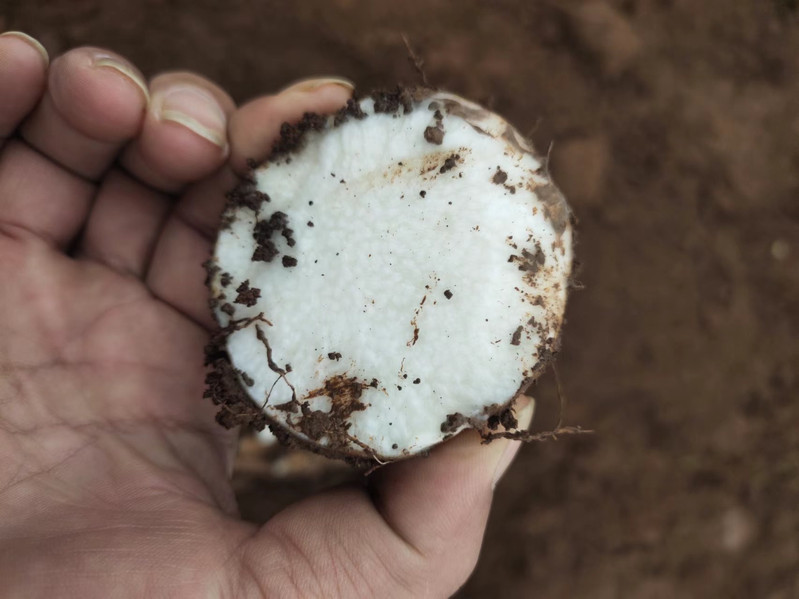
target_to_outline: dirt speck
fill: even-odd
[[[508,176],[506,172],[497,167],[496,171],[492,178],[492,183],[499,185],[504,185],[508,178]]]
[[[260,289],[252,287],[251,288],[249,280],[246,280],[240,284],[236,291],[238,295],[234,302],[249,307],[251,307],[255,305],[260,297],[261,293]]]
[[[367,405],[360,401],[364,389],[370,388],[370,384],[345,375],[337,375],[327,379],[323,386],[308,393],[300,403],[301,416],[298,422],[293,424],[310,438],[318,441],[325,437],[327,441],[327,446],[333,448],[345,448],[349,446],[352,440],[347,432],[350,427],[348,419],[353,412],[360,411],[367,409]],[[324,396],[330,398],[331,408],[329,412],[325,412],[311,409],[307,399]]]
[[[444,137],[444,133],[443,129],[439,126],[430,126],[425,129],[424,134],[424,139],[428,142],[435,145],[442,145]]]
[[[447,158],[444,163],[439,169],[439,173],[443,174],[453,169],[457,166],[458,162],[460,159],[460,154],[453,154]]]

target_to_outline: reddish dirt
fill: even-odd
[[[411,0],[380,4],[365,0],[308,0],[296,3],[228,1],[222,11],[210,0],[154,0],[145,4],[110,0],[5,0],[0,11],[0,28],[21,28],[39,37],[53,54],[84,42],[107,46],[127,55],[147,72],[188,67],[216,79],[241,101],[310,74],[345,74],[364,88],[417,80],[401,38],[404,31],[423,60],[430,82],[486,103],[509,118],[544,151],[551,147],[551,170],[579,216],[583,291],[573,295],[559,367],[569,401],[567,420],[595,430],[594,436],[528,446],[498,488],[481,561],[460,597],[767,597],[775,599],[799,596],[799,300],[799,11],[796,0],[492,0]],[[264,483],[276,470],[248,453],[237,480],[244,513],[261,519],[295,496],[340,477],[314,465],[279,485],[281,497],[264,498]],[[546,375],[534,392],[540,403],[539,426],[552,425],[557,415],[552,375]]]

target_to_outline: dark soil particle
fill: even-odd
[[[444,164],[440,168],[439,172],[443,174],[452,169],[456,167],[459,159],[460,161],[460,154],[453,154],[445,160]]]
[[[232,276],[228,273],[226,272],[221,275],[220,279],[220,283],[222,287],[227,287],[231,284],[232,280]]]
[[[279,253],[277,247],[272,239],[275,233],[279,233],[285,238],[287,243],[290,247],[294,245],[293,230],[288,227],[288,216],[284,213],[280,211],[276,211],[266,220],[259,220],[256,224],[253,231],[253,236],[257,244],[252,260],[257,261],[271,262]]]
[[[274,405],[273,408],[280,411],[291,413],[296,413],[300,411],[299,405],[297,401],[290,401],[282,404]]]
[[[327,354],[329,359],[337,361],[341,359],[342,355],[341,353],[337,352],[331,352]]]
[[[257,262],[257,261],[270,262],[280,253],[272,240],[267,240],[257,245],[252,257],[252,261]]]
[[[413,380],[413,384],[420,384],[421,381],[420,378],[417,378]]]
[[[426,197],[427,192],[423,190],[419,192],[419,194],[422,198]]]
[[[440,145],[443,143],[444,135],[443,129],[439,126],[430,126],[425,129],[424,134],[424,139],[428,142],[435,145]]]
[[[486,409],[487,412],[493,412],[487,420],[486,425],[489,430],[495,431],[501,427],[506,431],[512,431],[516,430],[518,426],[518,422],[516,418],[512,407],[507,407],[503,408],[495,405]]]
[[[282,265],[287,268],[294,267],[296,266],[298,262],[296,258],[291,256],[285,256],[285,254],[282,258]]]
[[[545,253],[541,250],[540,246],[536,243],[535,248],[535,252],[531,252],[527,249],[523,247],[521,255],[511,255],[507,261],[518,263],[518,269],[529,274],[530,276],[534,276],[545,263],[546,257]]]
[[[523,326],[520,325],[514,332],[511,339],[511,345],[517,346],[520,345],[522,332],[523,332]]]
[[[254,306],[260,297],[261,293],[260,289],[256,288],[251,288],[249,284],[249,280],[244,280],[236,290],[238,295],[234,302],[240,304],[250,307]]]
[[[454,433],[462,427],[471,423],[472,419],[469,418],[460,413],[448,414],[445,421],[441,425],[441,432],[446,434],[450,433]]]
[[[233,316],[235,309],[233,305],[229,303],[225,303],[221,306],[220,310],[224,313],[230,315],[228,316]]]
[[[331,401],[331,408],[329,412],[311,410],[310,405],[307,401],[301,402],[300,407],[302,414],[298,422],[289,421],[290,426],[297,428],[311,439],[318,441],[326,436],[328,448],[341,449],[348,448],[352,439],[347,432],[350,426],[348,419],[353,412],[365,410],[367,406],[360,399],[364,389],[370,387],[370,383],[365,383],[355,378],[344,375],[337,375],[326,380],[323,387],[310,392],[305,399],[310,399],[316,397],[329,397]]]
[[[204,284],[208,287],[210,287],[211,282],[219,272],[221,270],[220,268],[213,259],[210,259],[205,261],[202,265],[206,272],[206,276]]]
[[[306,436],[316,441],[327,435],[331,427],[330,416],[328,413],[318,410],[315,411],[310,409],[310,405],[306,402],[301,404],[302,417],[299,422],[298,427]]]
[[[241,377],[243,382],[249,387],[253,387],[255,383],[255,382],[246,372],[239,370],[237,370]]]
[[[362,120],[367,116],[361,108],[359,102],[353,99],[349,99],[344,107],[335,113],[333,121],[334,126],[338,126],[346,122],[351,118],[358,120]]]
[[[259,223],[259,225],[263,226],[270,231],[284,231],[288,225],[288,215],[281,211],[276,211],[270,215],[269,221]]]
[[[393,114],[398,112],[402,107],[404,114],[409,114],[413,108],[413,100],[414,90],[398,86],[392,90],[380,90],[371,94],[374,104],[374,113],[384,113]]]
[[[486,420],[486,425],[489,430],[494,431],[498,429],[500,425],[500,419],[498,414],[493,414]]]
[[[281,232],[281,234],[286,240],[288,246],[293,247],[296,243],[293,235],[294,231],[286,226]]]
[[[314,227],[314,223],[312,221],[308,221],[307,224],[308,227]]]
[[[251,183],[245,182],[226,194],[228,208],[249,208],[257,213],[263,204],[270,201],[270,197],[266,194],[256,189]]]
[[[270,161],[275,161],[281,157],[296,151],[301,148],[305,137],[309,132],[316,131],[320,131],[325,128],[327,121],[327,117],[314,113],[307,112],[303,116],[301,120],[295,124],[283,123],[280,130],[280,136],[273,146]]]
[[[447,298],[445,299],[450,299],[453,297],[453,293],[448,289],[444,291],[444,296]]]
[[[518,422],[512,409],[508,408],[500,413],[499,416],[500,423],[505,429],[510,430],[518,428]]]
[[[499,185],[504,185],[508,178],[507,173],[502,170],[497,166],[497,170],[494,175],[492,179],[492,183]]]

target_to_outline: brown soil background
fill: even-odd
[[[479,567],[458,596],[608,598],[715,597],[780,599],[799,596],[799,68],[799,12],[796,0],[493,0],[375,2],[367,0],[250,1],[170,0],[0,0],[0,29],[21,29],[39,37],[53,54],[83,43],[103,45],[123,53],[150,74],[185,67],[216,79],[241,101],[308,75],[338,73],[366,88],[415,80],[400,34],[404,31],[424,59],[431,82],[486,103],[510,119],[544,151],[552,145],[551,171],[570,199],[579,220],[583,291],[573,294],[559,367],[569,401],[567,420],[595,430],[595,435],[526,447],[498,489]],[[343,475],[300,457],[287,455],[270,465],[248,451],[237,479],[246,516],[260,518],[292,497]],[[540,427],[556,421],[557,401],[551,374],[533,390],[541,405]],[[268,476],[294,460],[302,473],[277,483]]]

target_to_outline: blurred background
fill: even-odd
[[[39,38],[53,55],[83,43],[110,47],[131,59],[149,76],[163,70],[191,69],[218,81],[240,102],[310,75],[339,74],[354,80],[361,89],[418,81],[402,39],[403,32],[422,58],[431,83],[482,102],[507,117],[545,153],[551,148],[550,169],[578,216],[582,291],[572,294],[559,370],[569,402],[565,421],[595,430],[592,435],[527,446],[499,486],[480,563],[459,597],[626,598],[716,597],[781,599],[799,597],[799,128],[799,2],[795,0],[443,0],[306,0],[299,2],[240,0],[0,0],[0,30],[21,29]],[[261,520],[293,498],[352,475],[347,469],[303,455],[263,449],[248,440],[235,478],[245,517]],[[531,391],[540,405],[539,429],[557,421],[558,399],[551,372]]]

